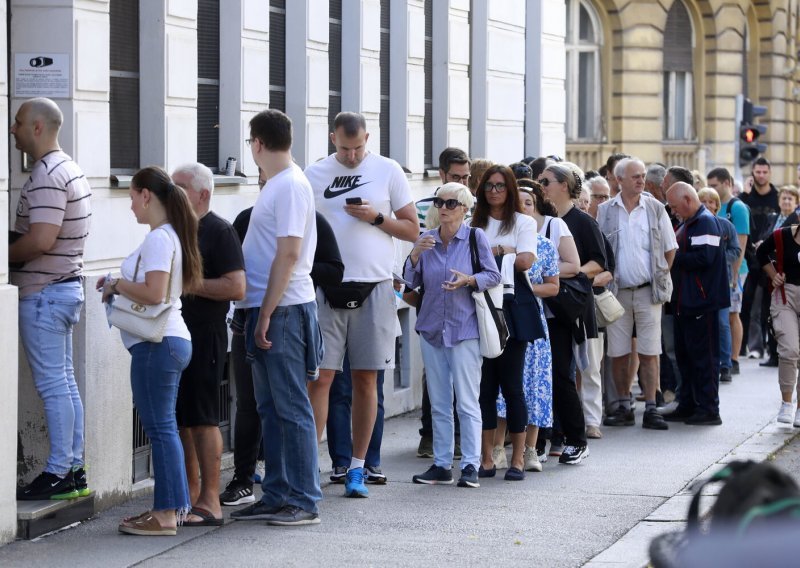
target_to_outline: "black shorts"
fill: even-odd
[[[218,426],[220,419],[220,384],[223,377],[228,340],[226,323],[224,321],[217,323],[192,325],[188,326],[192,339],[192,359],[182,375],[179,386],[176,408],[176,419],[179,427],[207,426]]]

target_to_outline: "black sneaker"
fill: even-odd
[[[661,430],[668,430],[669,426],[661,414],[659,414],[654,408],[644,412],[642,423],[642,427],[646,429]]]
[[[432,465],[425,473],[413,476],[412,481],[419,484],[451,484],[454,482],[452,474],[452,471],[436,465]]]
[[[703,412],[697,412],[684,422],[688,425],[721,425],[722,423],[721,419],[719,414],[711,414]]]
[[[732,363],[731,372],[732,375],[739,375],[740,373],[740,366],[738,361],[733,359]]]
[[[633,409],[627,410],[620,405],[613,413],[609,415],[602,421],[605,426],[631,426],[635,425],[635,417]]]
[[[548,461],[548,456],[545,447],[541,447],[541,448],[537,445],[536,449],[536,453],[540,463],[544,463]]]
[[[478,473],[473,465],[470,464],[461,470],[461,476],[457,484],[458,487],[476,488],[480,487],[478,477]]]
[[[76,491],[78,492],[78,496],[82,497],[90,495],[92,492],[88,487],[88,485],[85,466],[79,467],[75,466],[72,470]]]
[[[69,471],[64,477],[60,477],[54,474],[47,472],[43,472],[29,484],[18,488],[17,493],[17,500],[29,501],[36,500],[60,500],[73,499],[79,496],[78,492],[75,487],[73,472]]]
[[[779,366],[779,361],[777,355],[773,356],[770,356],[769,359],[763,362],[759,363],[760,368],[761,367],[775,367],[775,368]]]
[[[382,473],[380,467],[376,466],[365,466],[366,476],[366,483],[380,485],[386,484],[388,480],[385,474]]]
[[[284,526],[297,526],[317,524],[321,522],[318,514],[306,511],[296,506],[291,505],[287,505],[278,512],[270,517],[267,521],[267,525]]]
[[[348,466],[336,466],[331,473],[329,478],[332,483],[343,484],[348,470]]]
[[[227,485],[225,490],[219,495],[220,504],[224,506],[232,506],[253,503],[255,502],[255,497],[253,492],[252,483],[246,483],[234,477],[231,482]]]
[[[684,422],[693,416],[693,412],[683,409],[681,409],[679,405],[674,412],[669,413],[661,414],[665,421],[670,422]]]
[[[422,435],[419,444],[417,451],[417,457],[422,458],[433,458],[433,452],[432,435]]]
[[[272,507],[268,506],[259,500],[245,508],[232,512],[230,516],[232,519],[245,521],[254,520],[268,520],[282,510],[283,506],[278,506]]]
[[[720,382],[724,383],[728,383],[732,382],[732,378],[731,369],[725,367],[721,367],[719,377]]]
[[[562,454],[559,458],[559,464],[575,465],[578,464],[589,456],[589,451],[588,446],[584,445],[580,446],[576,446],[566,445]]]

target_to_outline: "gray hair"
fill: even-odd
[[[615,177],[621,179],[625,177],[625,173],[627,166],[632,163],[636,163],[641,165],[643,169],[646,167],[643,161],[637,158],[633,157],[631,158],[626,158],[621,160],[615,165],[614,172]]]
[[[594,186],[601,186],[606,189],[610,191],[610,187],[607,180],[601,176],[596,176],[585,181],[585,182],[590,192],[593,190]]]
[[[666,175],[666,168],[659,164],[651,164],[647,169],[645,183],[651,182],[652,183],[659,187],[661,186]]]
[[[63,113],[55,102],[48,98],[42,97],[38,97],[27,100],[23,104],[28,110],[30,114],[30,118],[34,120],[39,119],[43,120],[48,130],[52,132],[58,132],[63,123]]]
[[[213,195],[214,187],[214,180],[212,171],[206,166],[200,163],[189,163],[182,165],[175,169],[172,175],[173,177],[177,174],[186,174],[190,177],[189,188],[197,192],[207,189]]]

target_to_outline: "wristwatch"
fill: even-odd
[[[377,217],[375,219],[371,224],[374,226],[378,226],[382,224],[384,221],[384,217],[382,213],[378,213]]]

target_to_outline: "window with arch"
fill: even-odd
[[[600,55],[603,38],[602,30],[597,13],[589,0],[567,0],[566,5],[567,28],[566,35],[566,77],[567,111],[566,121],[567,139],[571,141],[584,140],[600,140],[603,132],[602,124],[601,99],[602,88],[600,70]]]
[[[664,69],[663,78],[664,130],[663,135],[665,140],[691,140],[695,139],[693,92],[693,55],[695,44],[695,36],[690,15],[682,0],[675,0],[669,10],[664,35],[664,46],[663,53]]]

